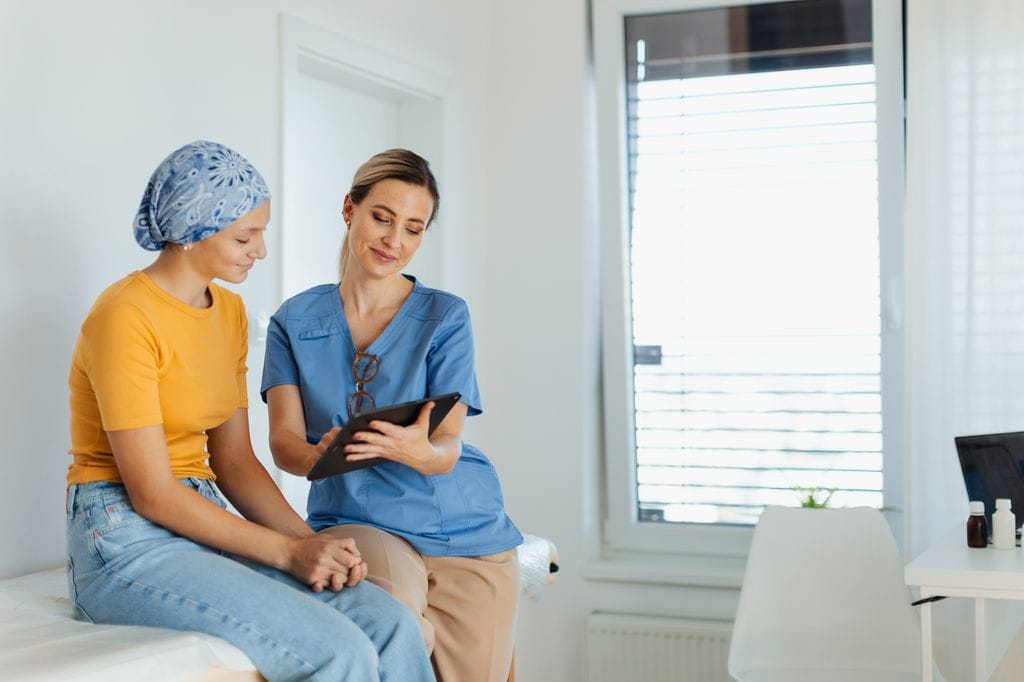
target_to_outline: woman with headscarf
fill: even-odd
[[[290,507],[253,453],[249,435],[246,384],[247,322],[241,298],[212,282],[213,278],[240,284],[254,263],[265,256],[264,233],[269,220],[270,195],[264,180],[245,158],[221,144],[200,140],[176,150],[159,165],[148,183],[135,222],[135,238],[144,249],[160,252],[153,264],[118,281],[101,293],[83,324],[73,354],[69,380],[73,461],[67,474],[69,589],[78,617],[93,622],[144,625],[205,632],[223,638],[243,650],[267,679],[430,680],[434,677],[415,621],[399,603],[363,578],[368,570],[351,538],[316,535]],[[243,517],[229,513],[217,487]]]

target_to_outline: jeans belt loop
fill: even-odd
[[[74,508],[74,503],[78,486],[77,484],[70,484],[66,490],[66,513],[70,515]]]

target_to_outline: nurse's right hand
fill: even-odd
[[[341,426],[334,426],[323,435],[315,447],[318,455],[322,455],[341,430]]]

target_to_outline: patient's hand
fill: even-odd
[[[292,539],[287,572],[311,587],[317,593],[326,588],[336,592],[347,586],[352,587],[366,576],[367,568],[353,539],[316,534],[305,537]]]

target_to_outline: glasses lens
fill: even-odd
[[[348,409],[350,416],[355,416],[375,407],[375,402],[371,395],[361,390],[351,396],[348,402]]]
[[[359,383],[364,383],[370,381],[376,374],[379,368],[379,361],[375,355],[361,353],[357,353],[353,362],[352,369],[354,379]]]

